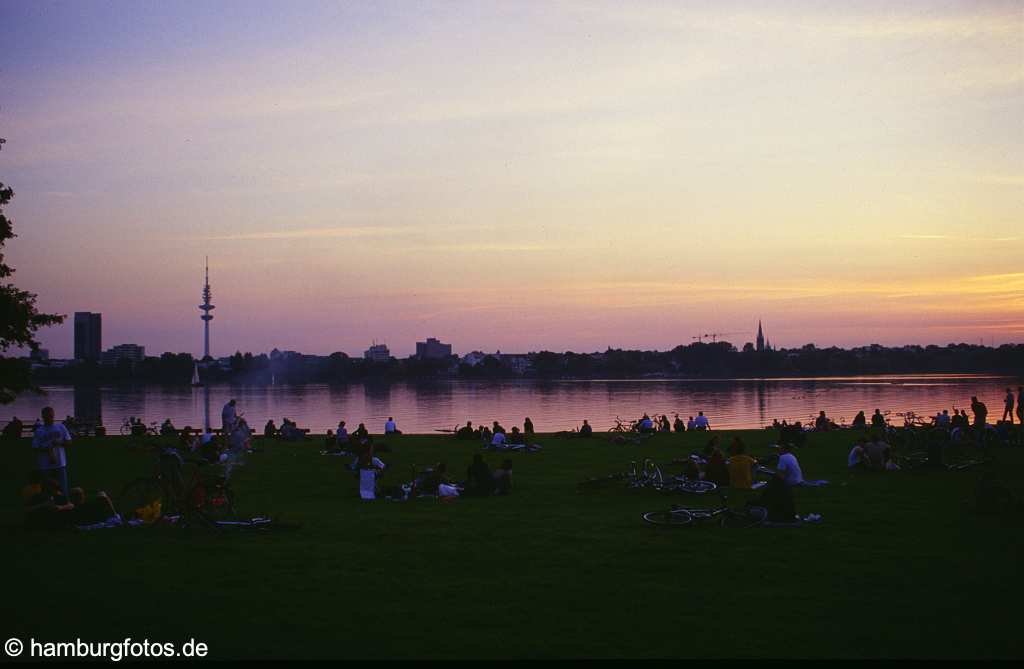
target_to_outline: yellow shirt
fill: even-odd
[[[756,461],[749,456],[742,454],[738,455],[733,455],[728,463],[729,477],[731,487],[749,489],[752,487],[752,474]]]

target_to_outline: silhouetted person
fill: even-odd
[[[17,439],[21,437],[24,425],[22,421],[15,416],[14,416],[10,422],[4,427],[2,434],[3,439],[7,440],[10,439]]]
[[[1014,407],[1014,396],[1011,388],[1006,388],[1006,395],[1004,405],[1004,411],[1001,420],[1006,421],[1008,418],[1012,425],[1014,415],[1013,411]]]
[[[224,434],[230,434],[233,430],[237,420],[236,403],[236,399],[232,399],[227,403],[225,404],[222,410],[222,430]]]
[[[524,434],[529,436],[534,434],[534,426],[530,418],[526,417],[524,420],[524,425],[523,430]]]
[[[585,418],[583,424],[580,429],[579,432],[580,437],[588,437],[592,436],[593,432],[592,426],[588,422]]]
[[[678,414],[675,414],[674,426],[675,432],[685,432],[686,428],[685,424]]]
[[[852,427],[856,429],[861,429],[866,428],[866,417],[864,411],[859,411],[852,421]]]

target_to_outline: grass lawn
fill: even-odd
[[[640,513],[678,503],[711,503],[716,499],[668,498],[652,490],[615,489],[579,495],[575,484],[587,476],[623,471],[629,461],[651,457],[663,465],[702,447],[708,434],[658,435],[641,446],[614,445],[602,438],[570,441],[542,435],[540,454],[513,454],[515,490],[511,496],[453,501],[362,502],[343,458],[320,456],[321,438],[301,444],[265,443],[233,479],[243,515],[265,514],[304,525],[298,532],[221,535],[172,527],[48,533],[23,530],[19,491],[32,462],[27,440],[5,446],[0,488],[8,491],[3,509],[6,636],[47,641],[198,640],[210,645],[210,658],[343,658],[723,657],[1020,657],[1024,648],[1019,631],[1022,544],[1021,517],[976,516],[966,508],[980,472],[848,473],[845,466],[851,433],[815,434],[798,454],[806,479],[829,479],[827,487],[797,489],[797,510],[823,514],[822,524],[796,529],[657,528],[641,522]],[[117,493],[129,480],[152,471],[153,455],[128,447],[128,438],[82,439],[68,453],[72,484]],[[411,465],[444,460],[459,478],[479,446],[443,436],[403,436],[387,440],[393,450],[382,454],[392,482],[406,481]],[[1019,496],[1024,482],[1024,449],[998,449],[999,468]],[[775,432],[741,432],[754,455],[765,454]],[[495,467],[503,455],[490,453],[486,460]]]

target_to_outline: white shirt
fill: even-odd
[[[32,443],[32,448],[37,450],[37,465],[40,470],[58,469],[66,466],[66,456],[63,446],[54,446],[54,443],[60,441],[70,443],[71,437],[63,423],[55,423],[51,425],[40,424],[35,430]],[[50,450],[52,446],[56,462],[52,461],[50,457]]]
[[[506,434],[499,432],[494,434],[492,440],[491,444],[496,446],[500,445],[504,445],[506,441]]]
[[[848,467],[855,467],[867,458],[866,453],[860,445],[855,445],[848,455]]]
[[[708,428],[709,424],[707,417],[703,415],[699,415],[694,422],[694,426],[699,429],[700,428]]]
[[[396,430],[396,423],[392,420],[388,420],[385,424],[385,433],[394,433]]]
[[[801,468],[795,456],[791,453],[786,453],[780,456],[777,468],[778,472],[783,474],[784,481],[790,485],[797,485],[803,481]]]

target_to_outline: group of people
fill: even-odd
[[[535,434],[534,424],[530,418],[526,417],[523,422],[522,431],[518,426],[514,426],[509,430],[502,426],[499,421],[493,421],[490,427],[485,425],[474,428],[472,421],[468,421],[465,425],[455,430],[454,435],[457,440],[480,441],[486,446],[498,449],[514,445],[528,445],[528,439],[532,439]]]
[[[659,432],[669,432],[706,431],[711,429],[710,422],[701,410],[697,416],[690,416],[685,423],[677,412],[672,423],[666,414],[653,418],[646,413],[634,423],[636,431],[646,434],[651,434]]]

